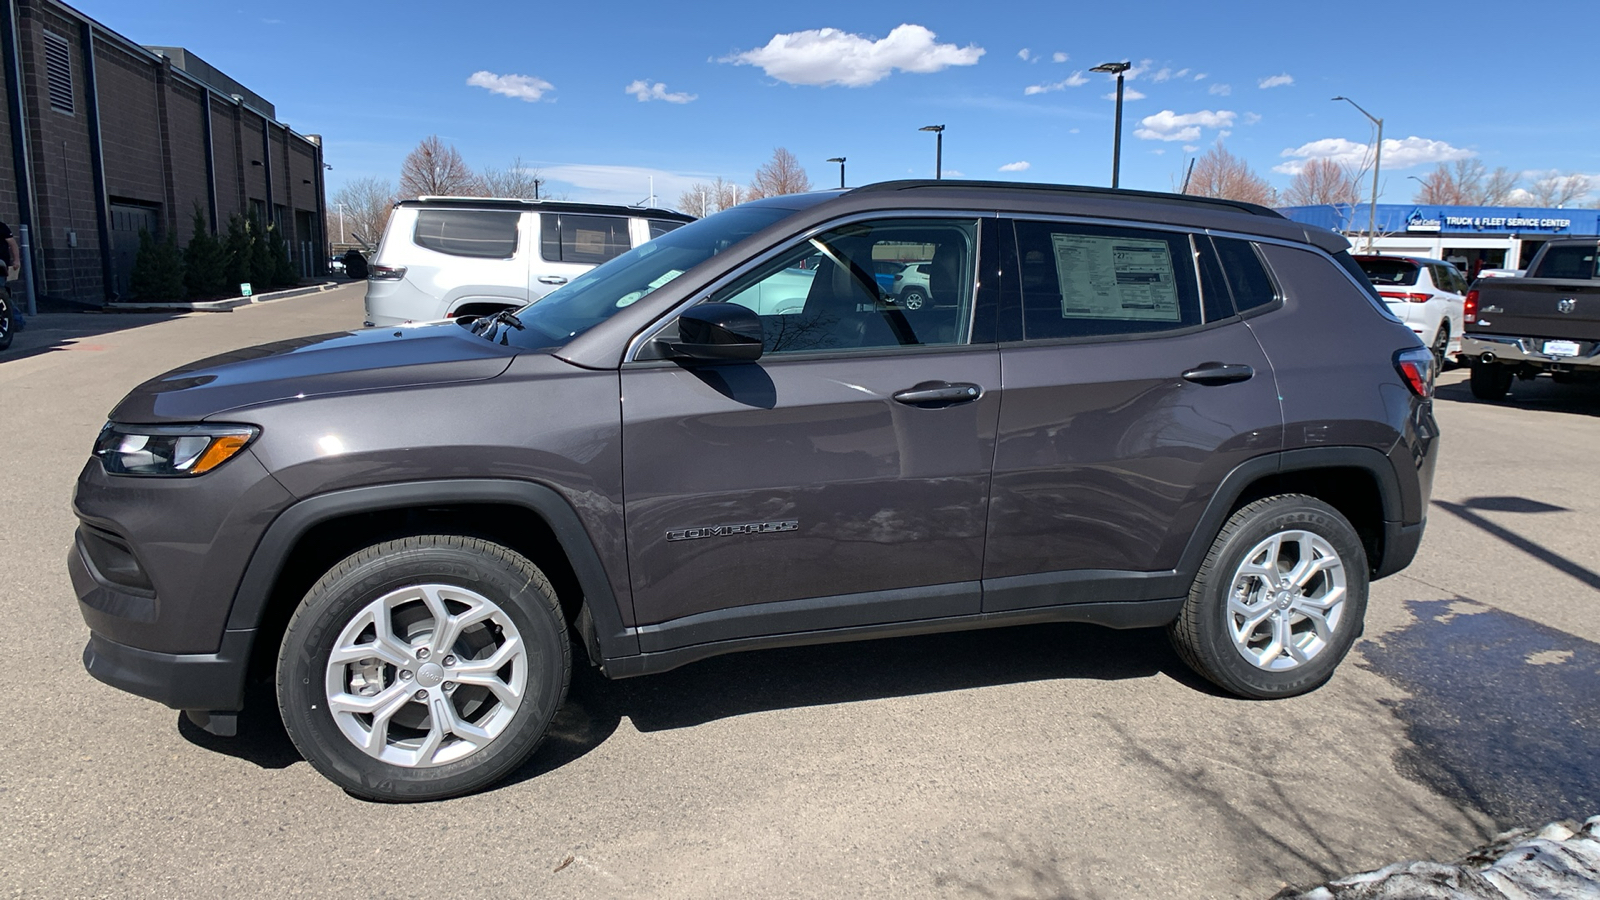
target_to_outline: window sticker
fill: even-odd
[[[1111,236],[1051,233],[1061,294],[1062,318],[1135,320],[1179,322],[1181,314],[1170,248],[1167,240]]]

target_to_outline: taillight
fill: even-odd
[[[1435,374],[1435,359],[1431,351],[1422,347],[1417,347],[1400,351],[1395,356],[1394,360],[1396,369],[1412,392],[1417,396],[1425,399],[1431,397],[1433,391]]]
[[[407,269],[402,266],[395,267],[380,265],[372,265],[369,271],[370,280],[400,280],[405,276]]]
[[[1427,293],[1413,292],[1398,292],[1380,291],[1380,296],[1389,299],[1404,300],[1408,302],[1419,303],[1424,303],[1433,298],[1432,295]]]
[[[1464,302],[1464,319],[1466,323],[1476,323],[1479,300],[1479,291],[1476,289],[1472,289],[1467,292]]]

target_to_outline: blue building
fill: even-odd
[[[1525,268],[1542,243],[1557,237],[1600,235],[1600,209],[1446,206],[1427,204],[1378,204],[1370,245],[1373,252],[1389,255],[1410,255],[1449,260],[1471,278],[1482,268]],[[1320,205],[1282,208],[1278,211],[1292,220],[1337,231],[1347,236],[1357,252],[1368,252],[1370,208],[1366,205]]]

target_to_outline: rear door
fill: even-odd
[[[540,298],[587,271],[628,251],[633,245],[630,216],[594,213],[558,212],[537,213],[539,239],[536,258],[528,274],[528,287],[531,300]]]
[[[1001,361],[1004,378],[984,572],[985,612],[1081,602],[1159,599],[1183,595],[1171,576],[1203,510],[1226,474],[1245,459],[1280,449],[1282,422],[1273,370],[1248,326],[1236,313],[1208,237],[1181,232],[1045,220],[1017,220],[1015,258],[1020,275],[1020,309],[1002,321]],[[1258,278],[1267,277],[1248,242],[1242,243]],[[1276,302],[1270,295],[1248,301],[1258,307]],[[1197,261],[1206,262],[1204,293]]]

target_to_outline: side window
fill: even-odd
[[[508,259],[514,256],[517,248],[519,212],[490,210],[438,210],[422,209],[418,213],[412,239],[417,245],[434,251],[455,256],[492,259]]]
[[[1277,289],[1253,243],[1245,240],[1218,237],[1213,239],[1226,276],[1232,291],[1235,306],[1240,313],[1273,303],[1278,297]]]
[[[709,298],[713,302],[733,302],[749,307],[762,317],[765,354],[957,344],[965,341],[973,300],[976,224],[970,221],[898,219],[848,225],[810,238]],[[927,275],[927,292],[913,309],[886,287],[883,270],[912,261],[921,262]]]
[[[1228,285],[1215,252],[1212,239],[1202,235],[1192,236],[1196,249],[1196,258],[1199,270],[1205,322],[1213,322],[1233,316],[1235,312]]]
[[[678,228],[685,223],[673,220],[661,220],[651,219],[647,220],[649,229],[649,236],[652,240]]]
[[[1075,224],[1017,221],[1016,230],[1020,267],[1025,340],[1091,337],[1110,337],[1175,330],[1202,323],[1201,306],[1188,234]]]
[[[564,213],[541,213],[541,256],[546,261],[597,265],[621,255],[631,249],[627,218],[620,216],[592,215]]]

